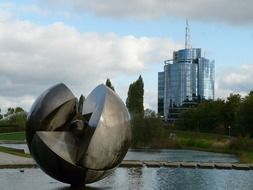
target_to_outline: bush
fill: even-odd
[[[163,123],[159,118],[148,118],[134,117],[131,122],[132,126],[132,146],[142,145],[143,146],[149,146],[150,144],[154,144],[154,142],[160,144],[159,142],[166,137],[166,133],[164,128]]]
[[[237,150],[242,150],[253,151],[253,139],[251,139],[247,136],[245,137],[240,137],[231,141],[230,145],[230,149]]]
[[[181,139],[179,140],[179,144],[180,144],[185,147],[190,147],[205,148],[210,148],[212,144],[211,142],[203,139]]]
[[[24,129],[20,128],[16,125],[14,124],[7,124],[3,125],[0,125],[0,133],[12,132],[17,131],[24,131]]]

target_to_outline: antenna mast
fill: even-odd
[[[190,41],[190,30],[188,22],[188,20],[186,20],[185,36],[185,49],[190,49],[191,48]]]

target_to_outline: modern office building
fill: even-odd
[[[178,50],[173,53],[173,59],[164,61],[164,71],[158,73],[158,113],[164,117],[165,121],[174,121],[179,112],[186,107],[193,106],[199,102],[204,99],[214,99],[214,62],[202,56],[201,48],[194,48],[190,47],[190,36],[188,22],[186,26],[185,45],[185,49]]]

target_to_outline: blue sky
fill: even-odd
[[[253,46],[253,3],[249,0],[245,0],[241,2],[234,0],[180,0],[176,1],[170,0],[131,0],[127,1],[113,0],[104,1],[100,0],[89,1],[85,0],[59,0],[53,1],[45,0],[7,1],[1,0],[0,5],[0,77],[1,81],[0,90],[0,107],[4,111],[8,107],[23,106],[27,111],[37,96],[47,88],[56,83],[63,82],[79,97],[82,92],[86,97],[96,85],[105,82],[106,78],[110,78],[118,93],[125,102],[129,84],[136,80],[141,73],[143,77],[145,86],[145,107],[156,110],[157,98],[157,72],[163,70],[163,60],[172,58],[172,52],[184,47],[185,23],[187,18],[190,25],[192,47],[201,47],[207,58],[215,60],[216,74],[216,98],[225,98],[231,93],[239,93],[244,95],[253,89]]]

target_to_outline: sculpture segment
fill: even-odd
[[[131,136],[130,117],[124,104],[117,94],[104,85],[97,86],[90,94],[84,102],[82,113],[77,112],[78,105],[77,100],[70,90],[63,84],[58,84],[45,91],[34,103],[29,113],[26,131],[27,144],[34,159],[43,171],[52,177],[62,182],[74,185],[81,185],[95,182],[109,175],[120,163],[123,159],[127,151],[130,144]]]

